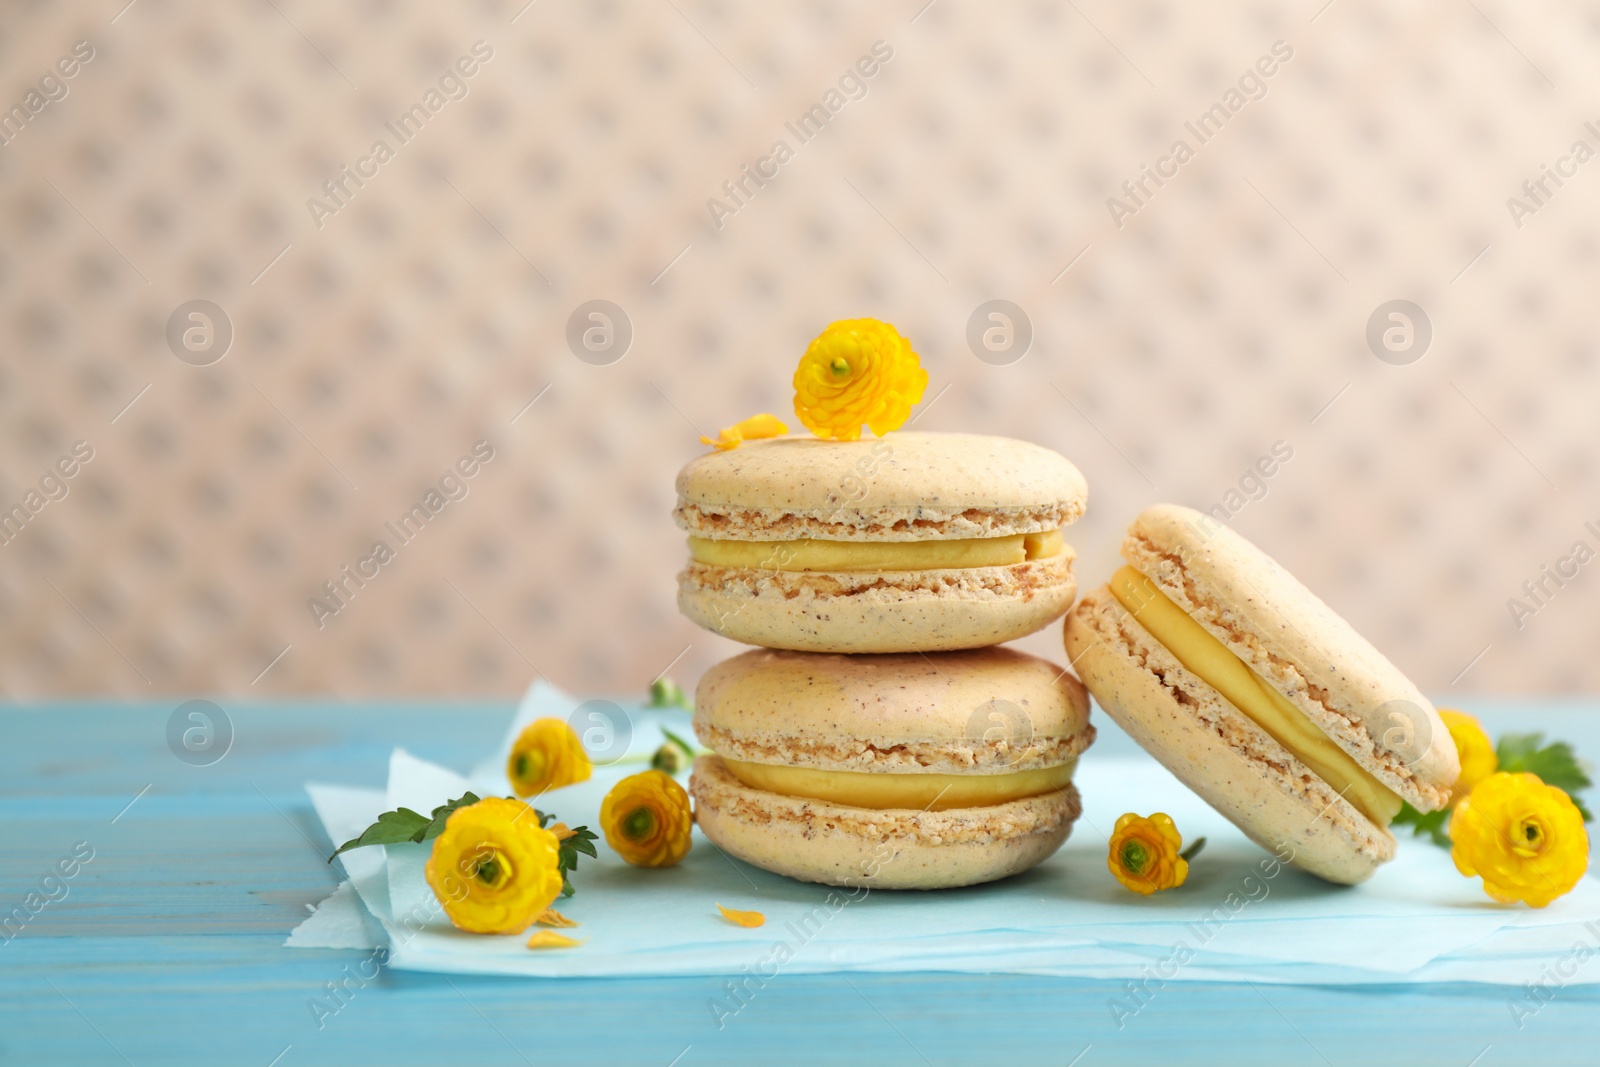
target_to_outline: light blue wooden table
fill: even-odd
[[[397,744],[444,765],[468,767],[496,742],[510,714],[509,705],[224,704],[236,733],[228,756],[211,766],[191,766],[174,757],[165,734],[175,701],[161,704],[74,704],[0,709],[0,913],[56,895],[0,941],[0,1064],[271,1065],[352,1064],[493,1065],[859,1063],[1068,1065],[1213,1063],[1539,1065],[1600,1063],[1600,987],[1566,988],[1519,1032],[1505,1004],[1513,989],[1482,986],[1326,988],[1174,983],[1124,1031],[1115,1028],[1106,1001],[1119,990],[1111,983],[995,975],[783,976],[719,1032],[707,1007],[722,979],[531,981],[381,972],[320,1027],[307,1003],[367,960],[369,952],[283,949],[283,938],[336,883],[325,840],[301,788],[307,779],[382,786],[389,752]],[[1492,729],[1543,727],[1591,756],[1600,753],[1600,704],[1491,705],[1467,703]],[[45,881],[80,841],[94,852],[69,880]],[[1099,715],[1104,747],[1128,745]]]

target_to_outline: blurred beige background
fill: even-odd
[[[1600,549],[1595,295],[1600,163],[1574,157],[1575,141],[1600,150],[1600,4],[1365,0],[1188,4],[1165,0],[1025,4],[510,0],[449,3],[6,2],[0,36],[0,446],[0,694],[17,700],[67,695],[512,695],[538,673],[574,690],[632,694],[665,669],[685,683],[735,648],[676,616],[672,477],[706,433],[762,409],[790,415],[789,375],[806,342],[831,319],[871,314],[911,336],[933,378],[920,427],[1029,437],[1066,453],[1089,477],[1091,514],[1071,532],[1085,584],[1104,580],[1127,518],[1157,499],[1223,508],[1433,692],[1565,693],[1600,689],[1595,567],[1575,559],[1576,542]],[[965,339],[975,307],[997,297],[1021,306],[1035,335],[1023,358],[978,358]],[[622,307],[633,335],[622,359],[580,361],[566,338],[573,310],[598,298]],[[1365,337],[1373,311],[1394,298],[1416,302],[1432,324],[1432,343],[1379,360]],[[320,620],[307,605],[348,567],[377,573]],[[443,503],[409,544],[387,531],[433,488]],[[222,308],[233,338],[216,360],[222,323],[172,314],[197,298]],[[1248,470],[1282,441],[1293,457],[1257,483]],[[818,105],[829,120],[803,141],[789,126]],[[727,197],[746,164],[771,179]],[[1056,626],[1026,645],[1060,660]],[[1220,103],[1204,142],[1186,126]],[[1570,573],[1528,599],[1545,566]],[[394,558],[363,564],[381,539]]]

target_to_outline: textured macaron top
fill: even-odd
[[[825,769],[903,773],[998,773],[1057,765],[1074,757],[1092,742],[1088,698],[1080,682],[1057,665],[1016,650],[992,647],[962,652],[865,655],[814,654],[762,649],[749,651],[718,664],[703,676],[696,693],[695,732],[712,751],[733,759]]]
[[[1123,558],[1307,716],[1358,763],[1402,797],[1427,810],[1442,806],[1460,770],[1455,746],[1432,704],[1405,675],[1301,582],[1260,549],[1209,515],[1178,505],[1156,505],[1134,520],[1122,547]]]
[[[846,442],[796,436],[748,442],[734,449],[702,454],[683,467],[677,477],[677,523],[696,537],[773,540],[813,537],[843,540],[905,541],[1000,536],[1055,529],[1074,521],[1085,511],[1087,483],[1076,467],[1058,453],[1028,442],[993,436],[897,431],[885,437]]]

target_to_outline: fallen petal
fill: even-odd
[[[756,911],[746,911],[731,909],[718,904],[717,906],[723,917],[730,922],[741,927],[750,928],[757,928],[763,926],[766,920],[763,913]]]
[[[531,949],[562,948],[576,947],[582,944],[583,940],[576,940],[549,930],[541,930],[532,934],[526,943],[527,947]]]
[[[552,908],[548,908],[535,918],[534,922],[539,925],[553,927],[569,928],[579,926],[579,923],[566,917],[559,912]]]

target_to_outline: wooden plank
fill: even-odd
[[[1371,1062],[1451,1063],[1512,1062],[1533,1056],[1545,1064],[1590,1062],[1600,987],[1565,988],[1518,1032],[1507,1001],[1520,990],[1473,986],[1330,989],[1173,983],[1120,1031],[1107,1007],[1119,984],[1005,975],[785,975],[771,982],[719,1030],[707,1004],[726,993],[718,978],[532,981],[381,972],[373,979],[369,952],[282,949],[283,937],[336,883],[321,851],[327,847],[300,786],[307,777],[379,785],[393,744],[458,767],[468,766],[498,738],[508,707],[379,707],[305,704],[235,708],[236,748],[215,767],[193,768],[172,757],[163,739],[169,705],[68,705],[0,711],[9,742],[0,750],[0,901],[18,902],[77,841],[90,841],[96,851],[63,898],[45,908],[12,941],[0,941],[0,1063],[255,1064],[424,1064],[665,1064],[858,1062],[1067,1064],[1083,1051],[1082,1066],[1117,1063]],[[1585,755],[1600,751],[1600,718],[1590,704],[1491,707],[1493,729],[1539,727],[1574,741]],[[344,983],[343,1004],[330,998],[329,983]]]

